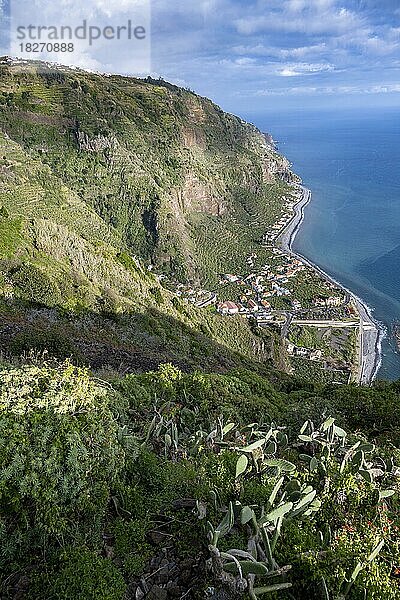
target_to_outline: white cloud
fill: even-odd
[[[121,14],[128,15],[129,13],[136,14],[148,9],[150,4],[149,0],[85,0],[83,3],[78,0],[58,0],[58,2],[50,3],[46,0],[31,0],[30,9],[31,16],[35,17],[36,13],[40,16],[49,13],[56,16],[60,19],[72,19],[76,17],[80,18],[85,17],[89,19],[102,16],[109,18],[117,17]]]
[[[263,10],[262,14],[238,18],[235,22],[238,33],[245,35],[250,35],[275,31],[311,34],[341,33],[359,28],[363,23],[363,19],[356,13],[346,8],[336,6],[334,0],[317,0],[306,2],[299,0],[288,0],[281,3],[280,9],[267,11]]]
[[[333,65],[325,63],[293,63],[295,64],[285,65],[282,69],[278,70],[278,75],[285,77],[290,77],[297,76],[306,75],[324,72],[330,72],[335,70],[335,67]]]
[[[328,47],[326,43],[321,43],[308,46],[294,47],[285,47],[285,48],[273,46],[267,46],[262,44],[258,44],[253,46],[245,46],[243,45],[234,47],[233,50],[236,54],[251,54],[262,57],[267,57],[280,58],[285,60],[309,57],[314,57],[327,51]]]
[[[60,0],[56,3],[45,0],[32,0],[28,11],[23,3],[17,0],[11,3],[11,54],[25,58],[32,58],[28,51],[20,50],[20,40],[45,42],[64,41],[73,43],[73,51],[61,54],[56,51],[50,53],[46,51],[49,44],[43,46],[46,50],[36,53],[34,58],[72,65],[87,69],[108,72],[115,72],[137,74],[147,74],[151,71],[150,24],[150,0],[75,0]],[[136,26],[143,26],[145,31],[143,39],[137,39],[134,34]],[[19,37],[18,30],[20,26],[24,28],[24,38]],[[130,21],[130,33],[127,32]]]
[[[397,40],[383,39],[377,36],[367,37],[367,38],[361,42],[361,46],[365,51],[374,55],[380,56],[384,56],[392,53],[399,49],[399,41]]]
[[[285,96],[289,95],[293,96],[300,95],[326,95],[369,94],[379,94],[400,93],[400,84],[391,84],[381,84],[369,86],[346,86],[342,85],[336,86],[326,86],[322,87],[314,86],[296,86],[287,88],[265,89],[256,91],[255,96]]]
[[[245,90],[253,89],[264,88],[258,95],[331,94],[372,94],[396,92],[393,70],[400,67],[400,27],[396,27],[396,17],[387,17],[387,8],[391,0],[253,0],[249,2],[234,0],[144,0],[151,2],[153,14],[152,37],[153,69],[169,80],[196,89],[202,94],[217,98],[221,104]],[[83,19],[119,22],[123,23],[134,14],[138,0],[31,0],[29,15],[35,16],[35,6],[41,6],[57,17],[57,22]],[[75,55],[62,58],[82,67],[100,71],[139,74],[135,66],[132,48],[98,43],[96,53],[87,48],[78,48]],[[400,0],[392,0],[396,7]],[[393,83],[380,84],[380,80]],[[22,0],[10,0],[22,4]]]
[[[257,63],[257,60],[253,58],[247,57],[242,57],[235,60],[234,63],[235,64],[239,66],[246,66],[253,65]]]

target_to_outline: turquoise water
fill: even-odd
[[[391,332],[393,322],[400,318],[400,106],[398,109],[361,111],[277,114],[245,116],[262,130],[271,132],[282,154],[286,155],[293,164],[293,168],[313,192],[313,200],[306,209],[305,218],[294,244],[294,248],[316,263],[363,299],[373,310],[374,317],[385,325],[388,334],[383,343],[382,365],[377,377],[385,379],[400,379],[400,356]]]

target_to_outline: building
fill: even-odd
[[[257,312],[259,309],[259,307],[257,303],[252,299],[251,298],[248,302],[248,306],[251,311],[253,312]]]
[[[327,298],[319,297],[318,297],[313,300],[313,304],[318,307],[327,307],[325,308],[340,307],[342,304],[342,298],[338,296],[331,296]]]
[[[233,283],[237,282],[240,278],[238,276],[231,274],[225,274],[224,277],[228,282]]]
[[[351,304],[350,303],[347,307],[347,311],[349,315],[354,316],[358,316],[358,313],[355,307]]]
[[[239,306],[233,302],[229,301],[227,301],[218,304],[217,309],[222,315],[234,315],[239,313]]]
[[[327,299],[326,303],[327,307],[337,307],[341,306],[342,302],[342,299],[338,296],[331,296]]]
[[[252,287],[254,291],[258,293],[262,293],[264,291],[265,287],[265,286],[257,284],[253,284]]]
[[[267,300],[263,299],[261,301],[261,305],[266,309],[270,309],[271,307],[271,305]]]
[[[291,294],[291,292],[287,289],[283,287],[281,287],[277,284],[275,283],[272,285],[273,291],[274,289],[277,296],[287,296]]]
[[[307,348],[300,347],[296,347],[298,348],[295,348],[295,352],[296,356],[305,357],[308,355],[309,351]]]
[[[257,324],[260,327],[267,326],[275,322],[274,320],[274,316],[271,314],[261,314],[263,315],[258,314],[256,318]]]
[[[313,305],[316,307],[325,307],[326,305],[325,300],[321,298],[318,297],[313,299]]]
[[[301,303],[296,299],[295,298],[292,302],[292,306],[294,310],[300,310],[301,308]]]

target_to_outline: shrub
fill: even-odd
[[[159,287],[154,287],[150,289],[150,291],[154,298],[156,302],[159,306],[163,304],[164,302],[163,296]]]
[[[17,292],[20,297],[25,300],[48,306],[57,306],[61,301],[61,295],[57,283],[50,278],[46,273],[36,266],[31,264],[25,264],[18,267],[11,273],[11,277]]]
[[[115,549],[117,556],[122,558],[124,570],[129,576],[140,576],[144,569],[145,564],[151,557],[151,547],[146,540],[146,535],[149,524],[146,519],[132,519],[128,521],[121,519],[117,519],[113,531],[115,538]]]
[[[84,548],[64,550],[60,559],[58,568],[42,577],[34,584],[30,594],[31,600],[46,600],[50,597],[60,600],[99,600],[121,600],[125,597],[126,585],[120,572],[109,559],[102,558],[92,551]]]
[[[136,274],[136,273],[140,273],[141,271],[138,265],[138,262],[133,258],[126,252],[122,251],[117,256],[117,260],[127,269]]]
[[[185,311],[183,306],[181,302],[178,297],[173,297],[171,302],[175,310],[181,314],[183,314]]]
[[[100,531],[110,492],[110,486],[123,465],[123,452],[117,440],[118,429],[108,405],[109,396],[104,388],[92,380],[86,370],[74,367],[69,362],[57,367],[25,366],[19,369],[4,369],[0,371],[0,521],[5,535],[0,551],[0,568],[7,569],[15,561],[31,560],[40,549],[79,541],[96,546],[100,541]]]
[[[15,335],[10,344],[10,350],[12,354],[18,356],[33,350],[39,353],[47,352],[53,357],[64,359],[73,356],[78,359],[79,354],[71,341],[59,333],[52,331],[40,330],[36,328],[32,327]]]

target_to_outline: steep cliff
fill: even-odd
[[[232,115],[225,113],[210,101],[162,81],[142,80],[117,76],[104,76],[63,68],[51,70],[43,63],[15,63],[3,61],[0,67],[0,107],[1,129],[35,160],[48,167],[57,179],[97,212],[104,222],[116,230],[132,253],[181,280],[214,282],[218,273],[235,264],[239,250],[246,251],[274,217],[285,189],[285,182],[293,179],[288,162],[276,153],[264,135],[253,126]]]
[[[210,311],[196,311],[163,288],[147,267],[151,262],[159,273],[164,272],[177,279],[206,283],[215,282],[219,272],[233,268],[259,240],[267,223],[279,209],[286,184],[292,177],[287,161],[275,153],[257,128],[221,111],[212,102],[164,82],[99,75],[63,68],[52,70],[42,63],[22,63],[3,60],[0,64],[0,305],[2,316],[0,348],[18,354],[32,347],[60,355],[72,355],[99,368],[107,364],[120,370],[149,368],[169,359],[185,368],[204,367],[224,369],[254,361],[260,366],[272,361],[280,342],[273,335],[253,330],[243,318],[225,320]]]

